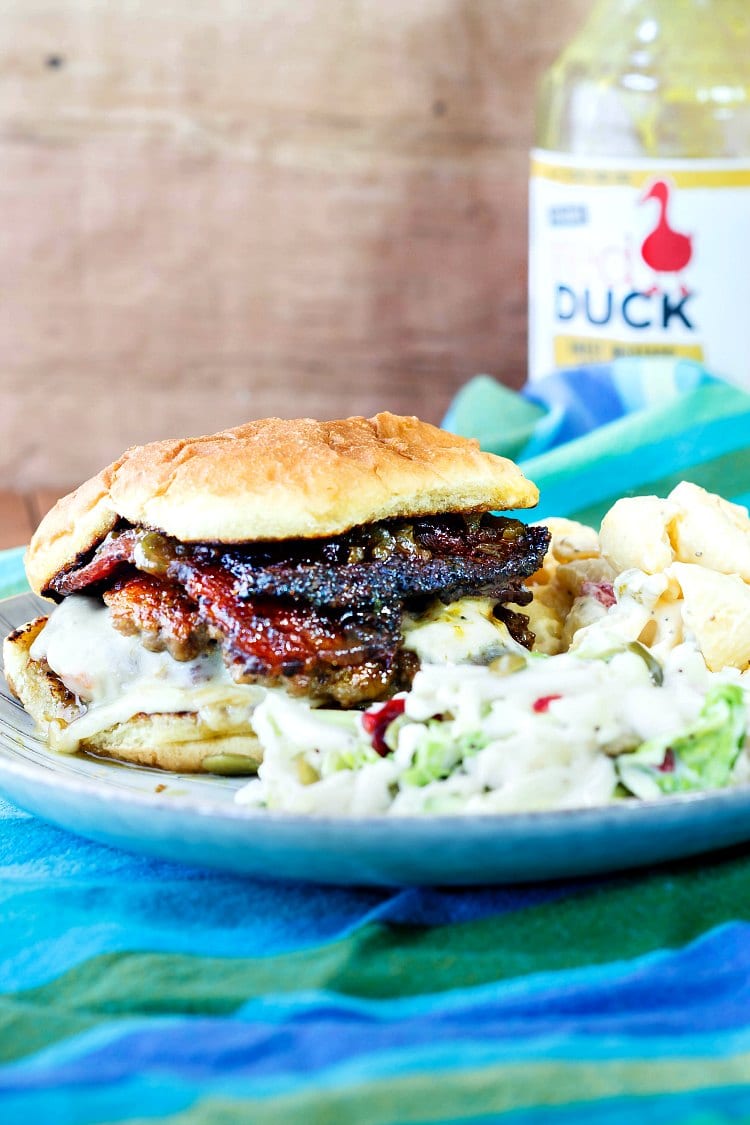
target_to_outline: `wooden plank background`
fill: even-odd
[[[128,445],[171,434],[202,433],[264,414],[335,416],[387,408],[439,420],[455,389],[474,371],[490,371],[514,386],[524,378],[527,150],[532,136],[532,97],[538,76],[588,10],[591,0],[226,0],[140,0],[104,4],[91,0],[0,0],[0,230],[0,487],[21,492],[27,512],[39,511],[37,499],[87,477]]]

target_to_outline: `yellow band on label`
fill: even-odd
[[[567,185],[608,187],[621,186],[642,187],[656,176],[667,176],[676,186],[691,188],[750,187],[750,166],[733,168],[717,168],[671,169],[668,164],[661,168],[657,166],[646,168],[609,168],[579,167],[557,164],[533,156],[531,163],[531,175]]]
[[[666,356],[699,360],[704,360],[703,346],[659,343],[647,343],[575,336],[555,336],[554,341],[555,363],[557,367],[568,367],[592,363],[607,363],[617,358],[629,356]]]

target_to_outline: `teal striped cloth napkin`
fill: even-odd
[[[501,1121],[514,1125],[719,1125],[750,1120],[750,847],[612,877],[513,887],[390,889],[321,887],[257,882],[136,857],[76,838],[0,802],[0,1121],[65,1125],[166,1122],[176,1125],[315,1125]],[[665,491],[682,475],[739,499],[750,492],[750,399],[700,372],[660,368],[653,382],[639,366],[640,388],[619,372],[588,373],[601,398],[562,383],[519,397],[483,379],[465,387],[448,421],[462,432],[479,434],[485,444],[520,457],[542,490],[542,511],[593,518],[621,492]],[[23,586],[20,551],[0,555],[0,595]]]
[[[477,437],[484,448],[520,461],[526,473],[540,487],[540,505],[528,518],[562,515],[597,526],[605,512],[620,495],[666,494],[684,478],[745,505],[750,504],[750,394],[713,377],[697,364],[688,361],[623,359],[607,367],[559,373],[516,394],[486,376],[477,376],[460,391],[444,422],[445,427],[464,436]]]

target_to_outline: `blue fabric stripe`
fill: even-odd
[[[251,1081],[284,1078],[289,1093],[303,1091],[329,1070],[358,1062],[364,1069],[377,1064],[386,1074],[397,1061],[401,1073],[427,1069],[468,1068],[500,1060],[505,1064],[544,1060],[602,1062],[657,1057],[661,1059],[729,1059],[744,1056],[746,1069],[750,1046],[750,1027],[740,1032],[723,1031],[649,1038],[630,1037],[596,1027],[587,1033],[568,1034],[562,1028],[533,1036],[514,1024],[503,1026],[502,1018],[448,1035],[437,1020],[434,1031],[425,1026],[418,1035],[411,1024],[370,1029],[359,1044],[351,1043],[352,1026],[331,1025],[319,1017],[314,1027],[278,1029],[230,1020],[183,1019],[176,1023],[155,1018],[129,1034],[117,1034],[121,1029],[108,1024],[103,1045],[54,1068],[19,1066],[0,1070],[0,1106],[4,1095],[57,1088],[81,1089],[92,1083],[95,1074],[97,1084],[118,1084],[142,1075],[171,1074],[177,1079],[208,1083],[222,1078]],[[332,1048],[328,1038],[337,1034],[346,1041]],[[294,1050],[288,1047],[294,1037]]]
[[[312,889],[302,885],[275,886],[140,858],[86,842],[36,820],[23,818],[0,821],[0,859],[4,877],[0,895],[0,990],[18,990],[46,982],[97,953],[129,949],[193,953],[220,956],[241,956],[275,952],[333,940],[359,925],[388,897],[377,890],[340,888]]]
[[[443,994],[388,1001],[355,1000],[324,993],[286,997],[266,997],[247,1003],[234,1019],[153,1017],[113,1021],[0,1069],[0,1090],[86,1084],[94,1072],[100,1081],[124,1081],[134,1072],[171,1072],[188,1077],[236,1074],[249,1078],[327,1069],[383,1053],[436,1050],[443,1066],[443,1048],[468,1067],[478,1051],[495,1047],[506,1061],[540,1057],[555,1058],[725,1057],[750,1051],[750,924],[733,923],[718,928],[678,952],[658,952],[626,963],[537,976]]]
[[[4,803],[5,815],[0,809],[0,863],[4,875],[0,891],[0,989],[15,991],[41,984],[97,954],[128,950],[185,953],[220,957],[267,956],[337,940],[374,921],[413,925],[433,925],[473,920],[523,909],[596,887],[599,881],[520,888],[485,887],[466,894],[461,889],[388,891],[375,888],[324,888],[298,884],[272,885],[137,857],[78,839],[54,827],[28,817],[9,815],[11,807]],[[106,903],[106,910],[92,910],[93,903]]]
[[[160,1075],[155,1078],[143,1076],[126,1083],[109,1086],[98,1086],[94,1082],[86,1087],[72,1090],[62,1088],[0,1097],[0,1115],[3,1121],[10,1123],[47,1123],[57,1125],[98,1125],[136,1119],[163,1119],[187,1109],[207,1094],[231,1096],[223,1083],[212,1090],[199,1085],[172,1081]],[[252,1096],[244,1093],[238,1096]]]
[[[53,1121],[57,1123],[70,1120],[82,1125],[92,1122],[115,1121],[131,1118],[135,1107],[147,1107],[148,1116],[163,1117],[207,1097],[270,1099],[315,1091],[354,1087],[363,1082],[379,1082],[426,1073],[435,1073],[437,1077],[446,1072],[501,1067],[511,1062],[504,1047],[494,1043],[465,1042],[434,1046],[385,1051],[322,1070],[267,1076],[249,1076],[237,1072],[203,1076],[198,1070],[184,1078],[163,1069],[142,1073],[128,1080],[114,1082],[110,1074],[90,1071],[84,1084],[73,1088],[65,1085],[0,1095],[0,1109],[4,1120]],[[747,1058],[721,1060],[722,1085],[726,1086],[728,1079],[738,1087],[747,1082]],[[711,1058],[705,1058],[696,1076],[696,1086],[705,1088],[710,1085],[712,1074]],[[588,1061],[585,1056],[571,1061]],[[546,1058],[545,1044],[539,1044]],[[75,1117],[68,1115],[74,1106]]]

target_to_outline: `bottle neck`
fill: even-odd
[[[603,155],[681,157],[741,157],[750,156],[750,0],[597,0],[583,29],[566,46],[541,83],[538,105],[536,141],[539,147],[568,152],[583,152]]]
[[[715,18],[738,16],[746,16],[748,7],[747,0],[595,0],[589,19],[598,21],[603,19],[608,21],[641,17],[644,20],[655,19],[659,21],[669,22],[671,18],[683,19],[691,13],[700,14],[709,14]]]
[[[703,77],[719,84],[736,82],[739,74],[746,84],[750,78],[750,0],[596,0],[587,21],[578,33],[563,50],[560,60],[586,58],[589,70],[594,70],[596,58],[602,74],[616,67],[658,74],[663,77],[676,72],[698,85]]]
[[[719,28],[741,34],[750,30],[750,3],[746,0],[596,0],[581,33],[586,34],[601,29],[615,35],[620,28],[638,29],[644,43],[650,42],[662,35],[671,33],[673,29],[684,32],[686,21],[695,20],[697,24],[706,25],[710,20]]]

